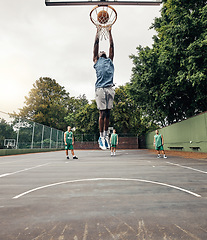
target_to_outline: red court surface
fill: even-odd
[[[203,159],[188,159],[177,156],[170,156],[166,159],[157,159],[155,154],[144,150],[119,150],[116,157],[111,157],[109,151],[94,151],[76,151],[79,160],[66,160],[64,151],[0,157],[0,240],[119,240],[192,240],[207,240],[207,161]]]

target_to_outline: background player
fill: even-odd
[[[97,107],[100,111],[99,118],[99,126],[100,136],[98,142],[101,149],[105,150],[106,148],[110,148],[109,145],[108,127],[109,125],[110,111],[113,107],[113,101],[115,93],[114,89],[112,87],[114,86],[113,82],[114,70],[113,60],[114,54],[114,47],[113,40],[111,32],[111,26],[109,32],[109,45],[110,43],[109,51],[109,58],[104,51],[99,51],[99,33],[98,28],[96,34],[94,46],[93,55],[94,67],[96,71],[97,80],[95,84],[95,91]]]
[[[165,154],[164,147],[163,148],[164,142],[164,140],[162,135],[158,133],[160,132],[157,130],[155,131],[156,135],[154,137],[154,144],[155,148],[157,151],[157,158],[160,158],[161,157],[160,152],[162,153],[164,158],[167,158]]]
[[[118,134],[116,134],[116,130],[114,128],[113,130],[113,134],[112,132],[110,140],[111,148],[111,156],[116,155],[116,147],[118,144]]]
[[[78,159],[78,158],[74,153],[73,144],[74,146],[74,137],[70,126],[68,126],[68,128],[66,129],[68,129],[64,134],[65,149],[66,151],[66,158],[69,159],[68,150],[71,150],[71,153],[73,157],[73,159]]]

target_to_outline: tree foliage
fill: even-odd
[[[196,0],[164,0],[160,18],[156,18],[152,26],[157,32],[157,36],[153,36],[154,42],[152,48],[137,46],[137,55],[130,55],[134,65],[132,72],[133,72],[130,85],[130,93],[132,97],[139,105],[143,110],[146,116],[152,116],[157,122],[161,122],[164,125],[179,121],[186,118],[207,110],[207,54],[207,10],[206,1]]]
[[[65,130],[68,124],[74,125],[73,119],[75,114],[85,105],[89,102],[86,99],[85,95],[77,97],[79,98],[70,97],[68,92],[66,92],[65,88],[58,84],[56,80],[49,78],[45,77],[39,79],[33,84],[33,88],[29,91],[28,97],[25,97],[25,105],[20,111],[19,116],[38,123],[42,124],[59,129]],[[66,118],[64,117],[69,116]]]

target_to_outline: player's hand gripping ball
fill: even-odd
[[[98,21],[102,24],[106,24],[107,23],[109,19],[109,15],[107,11],[103,10],[101,10],[97,15],[97,17]]]

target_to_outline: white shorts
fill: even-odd
[[[95,93],[95,97],[97,105],[97,108],[100,110],[112,109],[113,107],[113,103],[115,92],[115,91],[112,87],[108,87],[106,88],[96,88]]]

